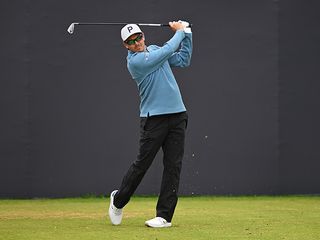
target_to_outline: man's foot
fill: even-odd
[[[145,225],[149,227],[157,228],[170,227],[172,226],[171,222],[167,222],[164,218],[160,217],[156,217],[154,218],[149,220],[145,222]]]
[[[112,224],[115,225],[119,225],[121,223],[123,214],[122,211],[122,209],[120,209],[114,206],[113,201],[114,203],[114,197],[118,190],[114,190],[110,195],[110,199],[109,214],[110,219]]]

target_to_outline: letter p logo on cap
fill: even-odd
[[[132,26],[128,26],[127,28],[129,33],[131,33],[131,30],[133,30],[133,27]]]

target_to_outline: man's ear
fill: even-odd
[[[123,43],[124,47],[128,49],[128,45],[124,42]]]

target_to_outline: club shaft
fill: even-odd
[[[80,23],[75,23],[73,24],[82,25],[125,25],[129,23],[119,23],[121,22],[113,23],[96,22],[78,22]],[[157,23],[137,23],[137,25],[144,26],[169,26],[169,24]]]
[[[117,22],[112,23],[108,22],[75,22],[71,24],[67,30],[71,35],[74,31],[75,24],[76,25],[125,25],[129,23]],[[169,27],[169,24],[167,23],[137,23],[137,25],[142,26],[160,27]],[[189,24],[190,28],[192,25],[190,22]]]

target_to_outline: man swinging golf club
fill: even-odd
[[[171,29],[175,32],[172,38],[161,47],[153,45],[145,46],[145,36],[137,24],[128,24],[121,29],[121,35],[124,46],[128,49],[127,64],[128,69],[132,77],[137,84],[141,100],[140,105],[140,142],[139,153],[136,160],[132,164],[123,179],[120,188],[111,192],[110,199],[109,216],[112,224],[117,225],[121,223],[124,207],[129,201],[161,147],[163,151],[163,164],[164,166],[160,193],[156,208],[156,217],[145,222],[145,225],[156,228],[165,227],[171,227],[171,223],[178,198],[178,192],[180,175],[184,150],[185,132],[187,125],[188,118],[178,85],[172,72],[171,67],[186,67],[190,65],[192,50],[192,33],[188,23],[183,21],[169,23]]]

